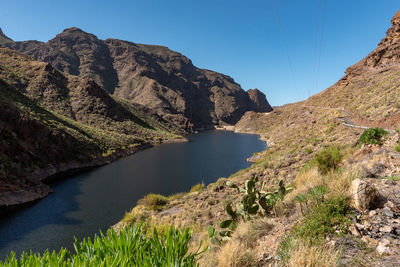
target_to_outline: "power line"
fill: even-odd
[[[289,52],[287,44],[284,30],[280,17],[278,7],[277,0],[274,0],[274,5],[279,25],[280,31],[283,41],[287,57],[291,74],[295,89],[297,90],[297,86],[293,69],[291,60],[289,54]]]
[[[324,3],[322,17],[321,35],[320,42],[320,47],[318,61],[317,72],[316,83],[316,87],[318,87],[318,83],[320,67],[321,56],[322,52],[322,48],[323,38],[324,30],[326,15],[326,8],[327,0],[324,0]]]
[[[318,34],[319,26],[318,28],[319,16],[319,0],[316,0],[316,15],[315,26],[314,53],[313,75],[312,80],[312,86],[309,87],[308,92],[308,97],[312,96],[311,95],[310,91],[311,87],[315,89],[316,85],[316,73],[317,59],[318,41]]]

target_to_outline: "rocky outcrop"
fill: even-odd
[[[272,108],[268,102],[266,97],[264,93],[263,93],[257,89],[249,89],[247,92],[251,101],[251,110],[257,112],[271,112],[272,110]]]
[[[32,41],[17,42],[7,45],[7,46],[33,57],[37,60],[49,63],[57,69],[62,72],[73,75],[78,75],[82,78],[88,78],[92,79],[101,87],[109,93],[113,92],[118,83],[117,75],[112,65],[112,61],[107,46],[93,34],[86,33],[78,28],[70,28],[65,30],[54,38],[45,43],[44,42]]]
[[[37,103],[50,110],[54,111],[71,119],[104,129],[109,130],[108,125],[116,122],[131,121],[145,126],[145,122],[140,119],[131,112],[116,101],[92,79],[73,76],[63,74],[57,70],[50,64],[36,61],[14,50],[5,48],[0,48],[0,57],[2,70],[0,72],[0,77],[9,84],[13,86],[32,100]],[[127,127],[124,129],[119,128],[125,133],[135,133],[133,127]],[[16,69],[19,75],[13,74]]]
[[[6,36],[3,32],[1,28],[0,29],[0,45],[14,44],[12,43],[14,43],[13,40]]]
[[[346,70],[346,75],[350,76],[350,77],[359,75],[373,68],[375,69],[389,67],[394,64],[400,64],[400,12],[399,10],[394,16],[391,21],[392,27],[388,29],[385,36],[378,45],[379,46],[366,57],[359,62],[354,65],[350,67]]]
[[[400,175],[400,155],[395,151],[389,148],[384,146],[372,145],[364,145],[363,147],[354,153],[351,159],[351,164],[361,171],[361,174],[365,177],[385,177],[396,176]]]
[[[246,93],[231,77],[212,71],[198,68],[193,65],[191,60],[179,53],[162,46],[137,44],[131,42],[114,39],[100,40],[94,35],[85,32],[77,28],[68,28],[47,43],[32,41],[5,43],[0,45],[11,47],[33,57],[38,60],[50,63],[57,70],[86,79],[92,79],[109,93],[146,107],[163,118],[185,129],[206,128],[216,125],[235,124],[246,111],[268,112],[272,110],[263,93],[255,89]]]

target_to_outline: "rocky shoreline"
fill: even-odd
[[[49,165],[48,167],[37,170],[31,173],[24,178],[32,182],[34,185],[27,189],[5,192],[0,193],[0,215],[7,214],[7,213],[16,209],[24,207],[44,198],[53,192],[49,184],[53,183],[90,170],[109,164],[118,159],[124,157],[131,155],[139,151],[153,147],[157,145],[184,142],[189,142],[186,137],[179,138],[167,139],[159,143],[151,143],[145,144],[135,147],[117,151],[106,157],[101,158],[88,162],[70,161],[72,162],[62,163],[55,165]],[[252,132],[240,131],[234,126],[230,126],[229,128],[213,126],[212,128],[202,129],[197,129],[199,132],[203,130],[218,130],[233,131],[236,133],[255,134],[259,133]],[[246,159],[250,162],[253,162],[252,158]],[[260,139],[265,141],[261,135],[260,134]]]
[[[33,172],[25,178],[34,184],[29,188],[21,190],[0,193],[0,215],[3,215],[13,210],[24,207],[46,197],[53,192],[49,184],[59,181],[89,170],[111,163],[117,159],[131,155],[139,151],[153,147],[158,143],[149,143],[141,145],[135,147],[117,151],[108,156],[88,162],[83,162],[73,161],[66,163],[62,163],[55,165],[50,165],[46,168],[41,169]],[[187,138],[183,137],[181,138],[167,139],[158,144],[188,142]]]

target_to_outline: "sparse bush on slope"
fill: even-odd
[[[278,255],[281,262],[287,266],[337,266],[339,256],[339,252],[333,248],[325,245],[326,238],[346,234],[351,221],[352,214],[352,210],[349,205],[349,188],[352,180],[358,177],[359,173],[355,170],[339,170],[322,174],[315,165],[304,170],[298,174],[294,182],[295,188],[288,196],[285,200],[285,204],[293,207],[293,203],[297,203],[304,218],[294,225],[292,229],[286,233],[286,237],[282,241],[278,250]]]
[[[387,131],[382,128],[368,128],[370,129],[366,129],[360,137],[360,141],[359,139],[360,144],[374,144],[381,145],[383,136],[387,135],[388,133]]]
[[[167,205],[169,201],[167,197],[159,194],[156,194],[150,193],[138,201],[138,204],[143,206],[151,210],[161,210]]]
[[[315,155],[314,159],[318,167],[319,171],[323,174],[325,174],[332,170],[334,170],[338,168],[340,163],[341,163],[343,157],[339,147],[335,146],[329,146],[323,150],[319,153]]]

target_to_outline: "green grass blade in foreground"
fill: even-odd
[[[93,239],[89,238],[85,239],[80,242],[75,239],[74,248],[76,253],[72,253],[63,248],[58,253],[46,251],[42,254],[29,252],[29,253],[23,252],[19,260],[12,251],[4,262],[0,262],[0,266],[88,266],[139,266],[143,267],[152,266],[197,266],[197,259],[205,250],[193,253],[189,253],[188,243],[192,236],[192,232],[188,229],[182,231],[172,227],[165,229],[164,233],[158,233],[155,229],[151,235],[140,226],[136,227],[128,227],[122,230],[117,234],[113,229],[109,229],[106,234],[100,233],[99,235],[95,235]]]

